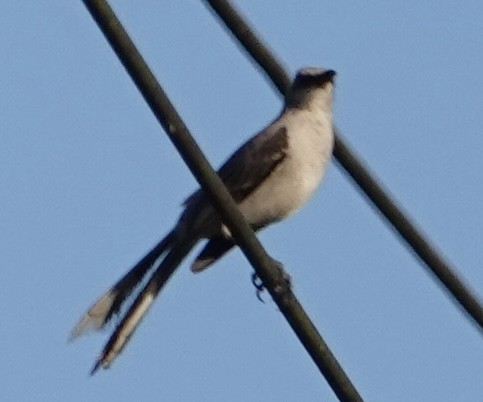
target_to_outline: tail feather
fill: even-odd
[[[118,314],[127,297],[132,293],[146,274],[153,266],[158,258],[159,258],[171,247],[174,237],[174,231],[172,231],[163,239],[114,285],[93,304],[77,323],[70,334],[69,340],[73,340],[85,333],[92,330],[98,330],[104,328],[113,316]]]
[[[121,352],[128,342],[144,316],[155,299],[159,292],[194,245],[195,241],[174,246],[168,253],[162,261],[145,286],[136,298],[117,326],[114,332],[109,339],[91,371],[91,375],[95,373],[100,367],[107,368]]]

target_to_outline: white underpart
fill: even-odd
[[[330,108],[328,109],[323,101],[321,106],[315,102],[304,110],[295,109],[287,111],[274,124],[287,127],[288,145],[287,156],[283,161],[258,189],[257,189],[238,206],[250,224],[274,222],[284,218],[296,211],[310,198],[322,180],[333,149],[333,129]]]

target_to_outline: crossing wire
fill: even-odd
[[[189,132],[186,126],[110,7],[105,0],[84,0],[84,4],[89,11],[153,112],[195,177],[211,200],[240,247],[269,291],[281,312],[341,402],[362,402],[361,397],[307,315],[291,290],[281,264],[275,261],[267,254],[246,222],[223,184],[209,164]]]
[[[477,297],[469,287],[458,276],[454,268],[444,259],[430,242],[397,204],[341,136],[340,132],[334,127],[335,140],[334,157],[342,168],[365,195],[379,213],[383,215],[391,226],[402,238],[413,252],[449,294],[453,298],[481,332],[483,332],[483,308]],[[290,82],[289,76],[274,55],[245,20],[239,11],[226,0],[203,0],[208,8],[218,17],[241,46],[265,74],[280,93],[284,94]]]

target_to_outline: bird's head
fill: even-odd
[[[332,96],[334,84],[335,71],[318,68],[308,67],[310,68],[304,68],[298,71],[292,83],[285,96],[285,108],[311,109],[314,108],[318,109],[330,110],[332,105]]]

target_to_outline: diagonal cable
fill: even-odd
[[[208,196],[242,250],[252,265],[288,322],[337,396],[340,401],[354,402],[362,399],[293,294],[281,265],[272,259],[264,250],[221,181],[209,164],[178,114],[110,7],[105,0],[84,0],[85,5],[95,20],[160,123],[192,172]]]
[[[403,239],[413,252],[424,263],[426,268],[437,278],[439,282],[479,328],[483,332],[483,308],[477,297],[458,276],[453,268],[443,258],[411,220],[407,216],[351,149],[344,141],[336,127],[334,127],[335,140],[334,155],[337,161],[358,187],[366,196],[376,210],[384,216],[392,227]],[[249,55],[282,95],[288,86],[290,81],[287,73],[269,49],[261,40],[236,9],[226,0],[205,0],[208,8],[214,12],[241,46]]]

